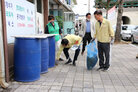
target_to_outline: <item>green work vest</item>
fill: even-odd
[[[47,24],[48,28],[49,34],[59,34],[55,36],[55,40],[58,41],[60,38],[59,32],[59,28],[58,23],[54,22],[54,28],[53,25],[50,23]]]

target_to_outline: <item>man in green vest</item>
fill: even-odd
[[[56,42],[60,40],[60,37],[61,31],[57,22],[55,22],[55,19],[53,15],[49,15],[51,16],[48,16],[49,23],[47,24],[45,30],[45,34],[58,34],[60,35],[56,35],[55,38]]]
[[[43,33],[48,34],[59,34],[55,36],[56,46],[56,52],[58,50],[61,42],[61,35],[62,33],[60,28],[59,27],[58,23],[54,21],[56,20],[55,19],[53,15],[49,15],[48,18],[49,22],[46,26],[45,28],[45,32]],[[64,60],[60,58],[59,60],[62,61]]]

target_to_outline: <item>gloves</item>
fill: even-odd
[[[80,45],[79,45],[77,49],[80,49]]]
[[[95,39],[96,38],[92,38],[90,42],[92,43]]]
[[[114,38],[112,37],[111,37],[111,41],[110,42],[112,46],[114,42]]]

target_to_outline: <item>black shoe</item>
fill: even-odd
[[[76,64],[77,63],[73,62],[73,66],[76,66]]]
[[[103,67],[99,67],[97,70],[97,71],[105,69]]]
[[[59,61],[65,61],[61,58],[59,58]]]
[[[136,59],[138,59],[138,55],[137,53]]]
[[[55,65],[58,65],[59,62],[57,61],[55,61]]]
[[[72,60],[70,59],[64,64],[68,64],[72,62]]]
[[[108,69],[107,67],[103,69],[103,71],[107,71],[109,68]]]
[[[82,51],[81,53],[82,57],[84,55],[84,51]]]

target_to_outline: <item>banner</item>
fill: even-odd
[[[116,17],[116,10],[115,6],[109,10],[108,13],[108,20],[114,20]]]
[[[6,20],[7,36],[8,43],[12,43],[14,42],[14,38],[10,36],[17,35],[33,34],[35,34],[35,8],[34,4],[31,3],[25,0],[5,0],[5,6]]]

